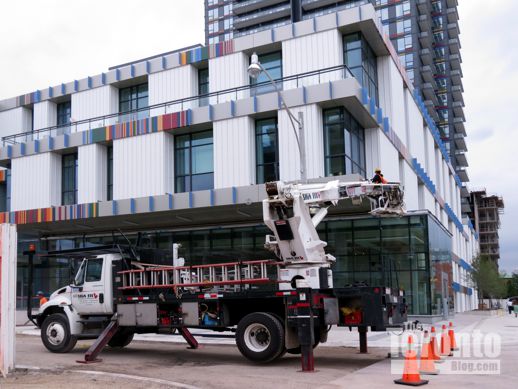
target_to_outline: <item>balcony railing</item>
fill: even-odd
[[[133,121],[169,113],[205,106],[209,104],[216,104],[272,92],[270,81],[227,89],[215,92],[170,101],[123,113],[110,114],[78,121],[62,126],[53,126],[41,129],[2,137],[2,146],[42,139],[59,135],[79,132],[124,122]],[[341,65],[298,74],[275,80],[281,90],[287,90],[305,86],[314,85],[329,81],[354,77],[346,65]]]

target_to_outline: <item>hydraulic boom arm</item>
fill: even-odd
[[[309,271],[313,268],[318,273],[320,268],[328,268],[336,259],[331,255],[325,253],[324,249],[327,244],[319,238],[316,228],[325,217],[329,206],[336,205],[340,200],[350,199],[353,205],[362,205],[364,198],[370,202],[370,214],[385,216],[399,216],[404,214],[403,193],[398,183],[386,184],[374,184],[366,181],[362,182],[341,182],[337,180],[325,183],[305,184],[286,184],[281,181],[266,183],[266,189],[268,198],[263,201],[263,218],[265,223],[274,235],[267,235],[265,247],[274,252],[279,259],[289,268],[296,268],[297,274],[304,270]]]

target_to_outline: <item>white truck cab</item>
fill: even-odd
[[[97,337],[104,327],[103,322],[107,321],[114,314],[113,297],[112,267],[113,262],[121,259],[121,255],[117,253],[111,253],[88,257],[83,259],[72,284],[59,289],[52,294],[47,302],[39,308],[38,323],[41,329],[41,335],[43,343],[52,352],[67,352],[72,349],[78,339],[93,339]]]

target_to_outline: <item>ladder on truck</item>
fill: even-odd
[[[122,286],[117,289],[122,290],[144,289],[163,288],[200,288],[221,287],[225,289],[230,289],[237,290],[244,285],[259,284],[263,284],[275,282],[267,276],[269,268],[275,267],[276,276],[278,269],[278,262],[270,260],[253,260],[205,265],[185,266],[177,266],[145,265],[143,269],[130,270],[126,270],[118,272],[122,279]]]

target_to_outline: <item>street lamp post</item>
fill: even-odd
[[[277,84],[266,69],[261,64],[256,53],[254,52],[251,57],[251,63],[248,69],[248,73],[251,78],[256,79],[263,71],[274,87],[287,113],[294,132],[295,138],[296,138],[300,161],[300,171],[301,179],[304,183],[307,180],[306,169],[305,140],[304,131],[303,112],[298,112],[298,118],[296,118],[287,105]],[[298,129],[298,132],[295,125],[296,122]]]

